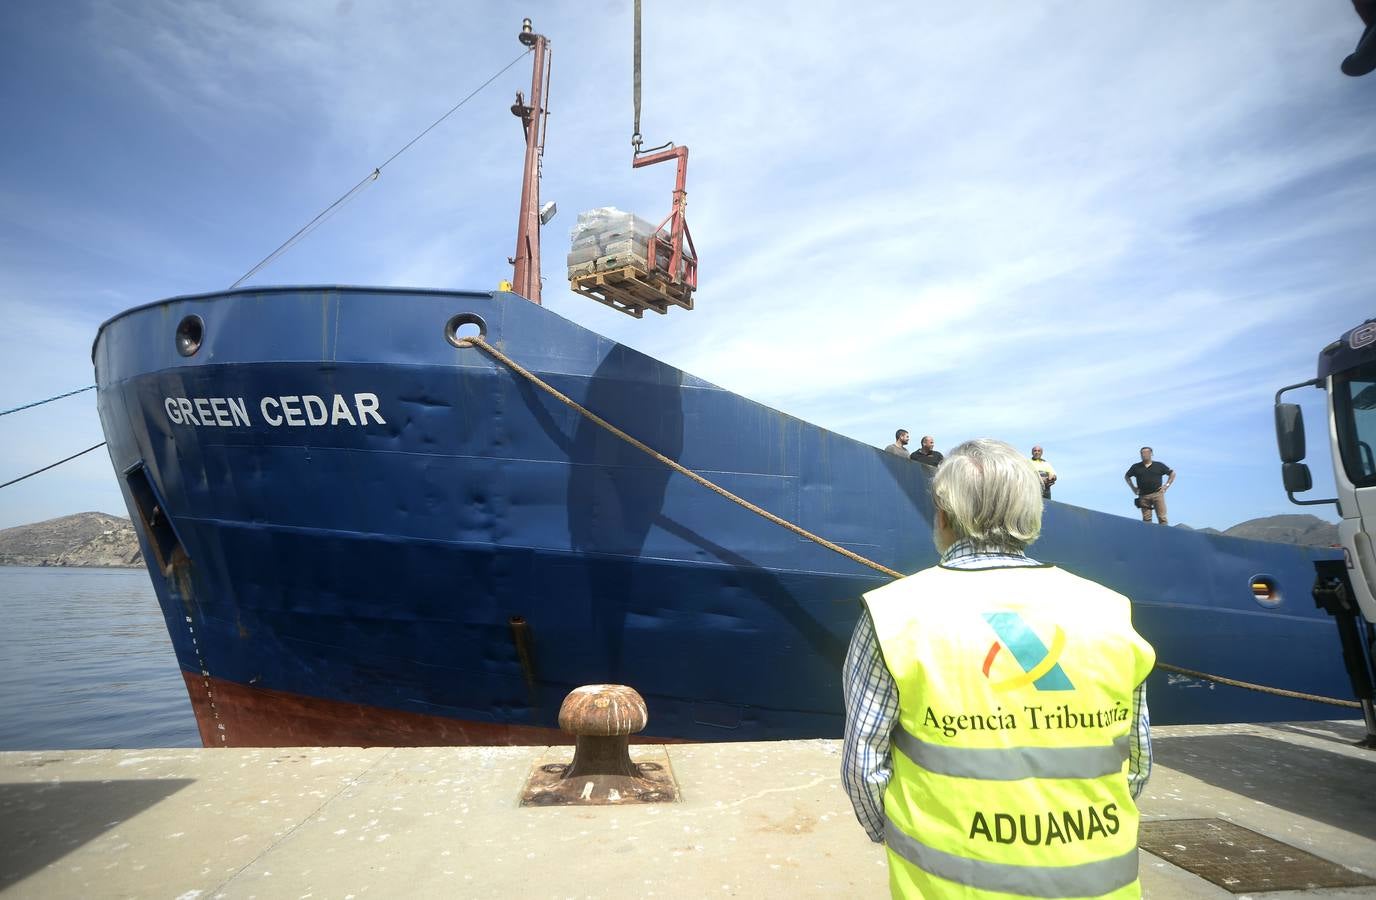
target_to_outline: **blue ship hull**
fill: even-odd
[[[884,578],[743,510],[666,469],[521,380],[478,350],[449,344],[445,325],[460,312],[481,318],[488,340],[566,394],[662,452],[761,506],[887,566],[909,572],[933,565],[932,507],[922,467],[750,401],[609,340],[513,295],[329,287],[252,290],[177,298],[128,311],[103,325],[94,348],[100,414],[112,457],[207,745],[537,742],[551,738],[564,693],[585,683],[626,682],[646,696],[652,718],[646,734],[673,740],[750,740],[839,736],[843,727],[839,670],[863,593]],[[1167,663],[1309,692],[1350,697],[1335,626],[1309,599],[1314,561],[1335,553],[1186,532],[1052,502],[1034,556],[1108,585],[1133,599],[1135,623]],[[1302,719],[1331,715],[1330,708],[1156,673],[1148,686],[1154,721],[1173,723]],[[173,335],[192,314],[204,323],[195,355],[181,356]],[[1259,573],[1274,578],[1282,599],[1273,609],[1258,604],[1249,585]]]

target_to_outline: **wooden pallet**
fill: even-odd
[[[647,309],[664,315],[671,306],[693,309],[692,290],[686,284],[670,282],[659,276],[647,276],[644,271],[634,266],[614,270],[580,275],[569,279],[572,290],[636,318],[641,318]]]

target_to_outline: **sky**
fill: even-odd
[[[562,261],[578,211],[612,205],[657,221],[670,210],[671,168],[631,169],[631,0],[499,3],[14,0],[0,5],[0,374],[0,410],[92,383],[90,347],[100,322],[135,304],[225,287],[472,89],[519,55],[520,15],[529,15],[554,48],[543,195],[561,210],[544,231],[545,304],[556,313],[745,396],[877,447],[902,426],[946,449],[969,437],[998,437],[1026,449],[1039,442],[1060,474],[1056,499],[1121,515],[1136,515],[1121,476],[1145,443],[1180,474],[1170,496],[1172,522],[1222,528],[1259,515],[1332,509],[1291,507],[1281,489],[1270,408],[1276,388],[1313,377],[1318,350],[1376,309],[1376,76],[1351,80],[1337,70],[1362,30],[1348,0],[941,3],[744,3],[644,4],[644,134],[648,146],[670,140],[690,146],[688,217],[701,259],[697,309],[635,320],[567,291]],[[507,107],[531,79],[524,59],[384,170],[380,179],[250,283],[363,284],[488,290],[510,274],[520,187],[522,134]],[[0,482],[101,441],[93,392],[0,418]],[[0,528],[84,510],[125,511],[104,450],[0,491]],[[1303,391],[1317,495],[1332,487],[1319,391]]]

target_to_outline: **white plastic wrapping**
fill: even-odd
[[[569,280],[594,273],[618,270],[630,267],[647,274],[652,271],[647,260],[651,235],[656,231],[654,224],[614,207],[603,207],[581,213],[575,226],[571,231],[572,245],[567,258]],[[664,244],[657,255],[655,271],[667,275],[670,260]]]

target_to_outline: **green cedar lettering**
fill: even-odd
[[[1109,835],[1116,835],[1119,830],[1119,819],[1116,813],[1116,803],[1108,803],[1104,809],[1104,817],[1108,823],[1107,830]]]
[[[992,842],[993,838],[983,813],[975,811],[972,821],[969,839],[973,839],[976,834],[982,834],[988,841]]]

